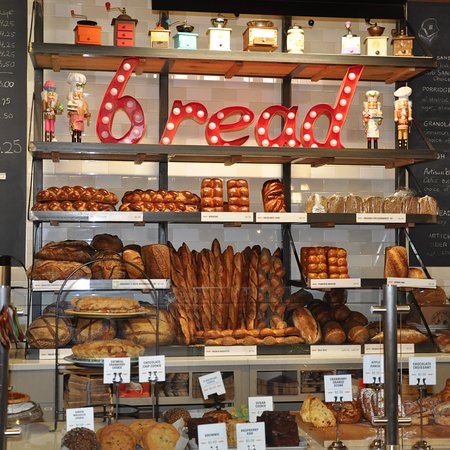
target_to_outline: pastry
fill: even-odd
[[[65,434],[62,440],[61,445],[65,448],[69,450],[98,450],[98,443],[95,432],[87,428],[83,427],[76,427],[73,428]]]
[[[147,430],[151,428],[157,424],[157,421],[153,419],[140,419],[132,422],[129,426],[135,438],[136,441],[140,446],[143,435],[147,432]]]
[[[279,447],[297,447],[299,442],[298,427],[294,416],[285,411],[264,411],[257,419],[258,422],[264,422],[265,424],[266,442],[268,446]]]
[[[150,428],[144,432],[142,439],[142,443],[144,448],[148,450],[174,450],[179,439],[180,435],[176,428],[172,424],[161,422],[163,423],[158,423]]]
[[[191,416],[188,410],[184,408],[174,408],[167,410],[164,414],[164,420],[168,423],[172,424],[181,418],[181,420],[182,418],[186,426],[191,418]]]
[[[75,357],[80,358],[103,358],[126,357],[136,357],[144,355],[144,347],[129,340],[114,339],[112,340],[96,341],[79,344],[73,346],[72,351]]]
[[[303,402],[301,407],[300,410],[300,414],[302,421],[306,423],[310,423],[311,421],[311,416],[310,412],[311,402],[313,400],[314,396],[310,395],[308,395]]]
[[[236,425],[240,423],[246,423],[247,421],[246,419],[238,418],[234,418],[226,422],[226,426],[227,440],[228,448],[237,448],[236,431]]]
[[[56,319],[56,317],[52,315],[42,315],[33,320],[26,333],[27,343],[33,348],[56,348],[56,323],[58,323],[58,347],[62,347],[68,344],[72,337],[72,330],[68,322],[63,318]]]
[[[96,339],[103,340],[114,339],[116,336],[116,325],[114,321],[103,319],[85,319],[79,318],[77,322],[74,332],[74,339],[76,343],[81,343],[89,341],[98,340]]]
[[[319,428],[336,427],[336,419],[334,415],[326,405],[318,398],[314,397],[311,401],[310,406],[310,414],[311,422],[314,427]]]
[[[109,312],[125,313],[130,312],[136,312],[142,309],[141,308],[139,301],[129,298],[103,297],[103,296],[88,295],[88,296],[73,297],[71,302],[74,306],[76,311],[96,311],[108,313]]]
[[[362,415],[362,411],[360,406],[357,401],[353,401],[349,402],[343,402],[341,410],[339,412],[339,422],[342,424],[352,424],[360,422]],[[327,402],[326,405],[334,415],[337,419],[338,414],[332,403]]]
[[[20,392],[8,391],[8,398],[7,403],[10,404],[17,404],[27,402],[29,402],[31,398],[28,394],[22,393]]]
[[[436,424],[447,426],[447,427],[450,426],[450,401],[445,401],[447,402],[442,403],[435,407],[434,412],[433,410],[434,415],[434,419]]]
[[[198,445],[198,426],[201,425],[205,424],[218,423],[217,419],[210,417],[204,417],[202,418],[191,418],[188,423],[188,436],[190,440],[194,440]]]
[[[217,419],[218,422],[226,422],[232,418],[231,414],[228,411],[221,409],[217,410],[215,410],[209,411],[203,414],[203,418],[210,418]]]
[[[125,425],[118,423],[114,423],[114,424],[106,426],[97,431],[97,438],[100,444],[102,450],[135,450],[136,445],[136,441],[133,433],[129,427]]]

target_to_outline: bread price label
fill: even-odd
[[[216,424],[206,424],[198,426],[198,450],[228,450],[228,445],[226,429],[226,423],[218,423]]]
[[[212,373],[204,375],[199,377],[199,381],[200,385],[203,395],[204,399],[207,400],[209,396],[214,394],[221,395],[225,394],[226,391],[224,385],[220,370]]]
[[[129,357],[125,358],[104,358],[103,377],[103,384],[120,383],[130,383],[130,375],[131,361]]]
[[[74,428],[81,427],[87,428],[94,431],[94,407],[87,407],[85,408],[70,408],[66,409],[66,430],[69,431]]]
[[[309,287],[312,289],[339,288],[361,288],[361,278],[343,278],[341,279],[312,279],[308,280]]]
[[[356,213],[356,222],[359,223],[406,223],[406,214],[402,213],[397,214],[397,213]]]
[[[249,422],[256,422],[258,417],[265,411],[273,411],[273,396],[261,396],[257,397],[248,397],[249,417]]]
[[[0,180],[6,180],[6,173],[0,173]]]
[[[406,278],[388,277],[386,280],[387,285],[391,285],[399,287],[423,288],[427,288],[436,289],[436,279]]]
[[[143,212],[131,212],[117,211],[119,212],[109,211],[101,212],[97,211],[93,211],[88,213],[88,220],[91,222],[143,222]]]
[[[384,383],[384,360],[383,355],[364,355],[363,360],[363,383],[368,384],[376,383],[380,384]]]
[[[420,385],[424,386],[429,385],[436,385],[436,357],[410,357],[409,360],[409,385]]]
[[[307,223],[307,213],[271,213],[265,212],[263,213],[256,213],[256,219],[255,219],[257,223]]]
[[[240,423],[236,424],[236,432],[237,450],[266,450],[265,433],[265,426],[264,422],[258,422],[250,424],[244,423]]]
[[[327,402],[344,402],[353,400],[352,392],[352,388],[351,375],[346,374],[344,375],[324,375],[325,401]]]
[[[253,213],[249,212],[201,212],[201,221],[204,222],[253,222]]]
[[[148,382],[158,382],[165,381],[165,355],[159,355],[157,356],[151,356],[139,357],[139,383]]]

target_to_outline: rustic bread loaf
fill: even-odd
[[[144,262],[146,275],[152,279],[169,279],[171,271],[170,268],[170,257],[169,248],[163,244],[150,244],[142,247],[142,257]]]
[[[98,340],[103,340],[114,339],[116,336],[116,325],[114,321],[105,319],[86,319],[80,318],[77,322],[74,332],[74,339],[76,343],[81,343],[89,341]]]
[[[392,277],[407,278],[409,268],[408,264],[407,251],[405,247],[401,246],[390,246],[385,248],[384,275],[385,278]]]
[[[97,251],[109,250],[120,253],[123,249],[123,244],[120,238],[116,235],[112,235],[107,233],[99,234],[94,236],[91,242],[91,246]]]
[[[57,321],[55,316],[51,315],[42,315],[33,320],[26,333],[27,343],[33,348],[56,348],[56,325]],[[58,346],[62,347],[68,344],[72,337],[72,329],[68,321],[63,318],[58,318]]]
[[[50,242],[45,245],[35,254],[35,259],[62,261],[74,261],[82,263],[85,263],[91,260],[92,256],[95,252],[94,248],[92,247],[84,241],[78,240],[67,240],[59,242]]]
[[[309,344],[315,344],[319,342],[321,338],[321,332],[320,328],[318,324],[309,310],[303,307],[299,307],[294,310],[292,318],[294,326],[298,329],[302,338],[306,340],[304,341]]]
[[[127,274],[125,267],[125,265],[121,260],[121,256],[114,251],[106,250],[97,252],[92,259],[95,260],[91,265],[92,277],[94,279],[122,279],[126,278]]]
[[[84,266],[79,262],[71,261],[40,260],[35,260],[32,266],[27,271],[28,277],[35,280],[46,280],[50,282],[53,282],[57,280],[63,280],[70,276],[70,279],[76,279],[85,278],[89,279],[93,276],[90,267]]]
[[[329,321],[323,325],[322,331],[323,339],[326,344],[343,344],[346,339],[346,335],[342,327],[338,322],[334,321]]]
[[[86,311],[117,312],[135,312],[141,309],[139,301],[131,298],[124,298],[103,296],[91,295],[79,296],[71,299],[71,303],[77,311]]]
[[[133,249],[128,248],[124,250],[122,255],[124,260],[128,263],[124,264],[127,274],[128,278],[133,279],[141,279],[145,277],[145,266],[140,251]]]

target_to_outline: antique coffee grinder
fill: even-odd
[[[403,30],[398,31],[395,29],[391,31],[392,36],[393,54],[395,56],[413,56],[413,48],[414,36],[407,36]]]
[[[97,22],[93,21],[87,19],[87,16],[83,15],[75,14],[75,10],[71,10],[71,17],[83,19],[78,21],[76,26],[73,30],[75,34],[75,44],[80,44],[101,45],[101,35],[102,27],[97,24]]]
[[[366,54],[370,56],[386,56],[387,52],[388,36],[382,36],[385,28],[377,25],[377,23],[372,24],[368,21],[365,22],[370,26],[367,30],[370,35],[365,38],[364,42],[366,46]]]
[[[247,27],[243,34],[243,47],[244,51],[254,51],[271,52],[276,50],[278,46],[277,43],[277,38],[278,30],[270,20],[254,20],[247,23]]]
[[[351,28],[351,21],[345,22],[345,26],[347,30],[347,34],[341,38],[341,54],[351,54],[360,55],[360,37],[352,33]]]
[[[197,45],[198,33],[193,33],[194,27],[185,21],[184,22],[176,26],[177,34],[173,37],[174,43],[174,47],[178,49],[197,49]]]
[[[132,18],[126,14],[126,8],[115,7],[111,8],[110,2],[106,2],[105,6],[108,11],[114,10],[118,10],[120,13],[120,15],[112,19],[111,25],[113,26],[114,32],[114,45],[117,46],[131,47],[135,45],[135,30],[138,20]]]
[[[165,49],[170,47],[170,35],[171,31],[168,29],[166,29],[158,22],[155,28],[149,30],[148,35],[150,38],[150,48],[163,48]]]
[[[214,50],[231,51],[231,34],[232,28],[225,28],[229,20],[220,15],[220,14],[216,17],[211,19],[212,27],[208,28],[207,32],[208,38],[208,46],[209,50]]]

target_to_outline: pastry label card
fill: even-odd
[[[216,424],[206,424],[198,426],[198,446],[199,450],[228,450],[228,445],[226,429],[226,423],[218,423]]]
[[[356,222],[359,223],[406,223],[406,214],[402,213],[356,213]]]
[[[409,385],[436,385],[436,357],[410,357],[409,360]]]
[[[199,377],[199,381],[203,396],[205,400],[211,395],[217,394],[218,395],[222,395],[226,392],[223,381],[221,371],[217,371],[212,373],[204,375]]]
[[[366,384],[373,384],[377,383],[380,384],[384,383],[384,360],[383,355],[363,355],[363,382]]]
[[[130,374],[131,362],[129,357],[124,358],[104,358],[103,379],[103,384],[120,383],[130,383]]]
[[[265,433],[265,426],[264,422],[250,423],[252,424],[244,423],[240,423],[236,424],[236,430],[237,450],[266,450]]]
[[[307,223],[307,213],[277,213],[265,212],[263,213],[256,213],[256,222],[259,223]]]
[[[248,397],[249,417],[249,422],[256,422],[257,418],[265,411],[273,411],[273,396],[260,396],[256,397]]]
[[[342,375],[324,375],[325,399],[326,402],[341,402],[352,401],[352,386],[351,375],[346,374]]]
[[[69,431],[74,428],[81,427],[87,428],[94,431],[94,407],[88,407],[86,408],[68,408],[66,411],[66,430]]]
[[[393,285],[399,287],[423,288],[427,288],[436,289],[436,279],[404,278],[388,277],[386,280],[387,285]]]
[[[347,358],[351,357],[360,358],[361,354],[361,345],[310,345],[310,355],[312,359],[325,359]]]
[[[149,356],[139,357],[139,383],[148,382],[158,382],[165,381],[165,355],[159,355],[157,356]]]

